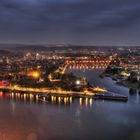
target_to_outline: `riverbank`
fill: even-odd
[[[117,83],[117,84],[127,87],[127,88],[131,88],[135,89],[140,90],[139,84],[137,82],[133,83],[127,80],[123,80],[115,83]]]
[[[91,88],[89,92],[88,90],[85,92],[81,92],[69,91],[57,90],[41,89],[26,88],[20,87],[0,87],[0,90],[6,93],[15,94],[20,93],[18,94],[25,95],[26,98],[26,95],[36,96],[40,97],[46,101],[46,99],[50,98],[50,95],[52,98],[52,96],[65,98],[65,97],[82,98],[90,98],[97,99],[108,100],[123,101],[127,101],[129,97],[121,95],[115,93],[109,92],[107,90],[96,87],[92,89]]]
[[[117,74],[105,73],[104,71],[100,76],[100,78],[109,77],[114,81],[116,81],[116,84],[129,88],[131,88],[135,89],[140,90],[140,87],[138,82],[133,82],[129,81],[126,77],[125,79],[124,77]]]

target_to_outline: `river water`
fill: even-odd
[[[0,102],[0,140],[140,140],[140,105],[139,94],[129,96],[129,89],[118,85],[108,77],[103,79],[99,78],[99,74],[103,71],[95,69],[93,70],[88,70],[84,72],[80,71],[73,71],[76,75],[81,76],[85,76],[93,85],[103,87],[113,92],[124,95],[128,95],[129,99],[127,103],[123,102],[105,101],[101,100],[95,101],[94,100],[89,103],[81,105],[79,99],[75,100],[70,104],[59,104],[45,103],[47,104],[40,103],[36,103],[32,101],[27,101],[15,100],[1,97]]]

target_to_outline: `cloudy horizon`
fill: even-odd
[[[65,44],[94,45],[114,45],[116,46],[127,45],[131,46],[140,45],[140,38],[139,40],[140,32],[140,1],[136,0],[103,0],[65,0],[28,0],[0,0],[0,43],[4,43],[41,44],[54,44],[56,43]]]

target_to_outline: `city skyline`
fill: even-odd
[[[10,1],[6,0],[0,0],[0,31],[1,29],[0,38],[0,43],[4,43],[35,44],[65,44],[88,45],[97,45],[130,46],[139,46],[140,44],[139,38],[140,32],[139,33],[140,27],[140,14],[139,16],[140,2],[137,0],[132,1],[130,0],[125,1],[117,0],[107,0],[101,1],[93,0],[58,0],[60,1],[52,0],[47,1],[43,0],[34,0],[26,1],[28,0],[20,1],[14,0]]]

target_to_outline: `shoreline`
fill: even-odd
[[[115,75],[108,73],[102,73],[100,76],[100,78],[108,77],[112,79],[112,80],[117,82],[115,83],[121,86],[123,86],[130,89],[130,88],[140,90],[140,88],[138,84],[138,82],[133,83],[127,80],[121,79],[117,77],[118,75],[117,74]]]
[[[125,87],[135,89],[140,90],[140,86],[139,88],[138,83],[133,83],[129,81],[125,80],[126,81],[122,81],[116,82],[116,84],[121,85]]]
[[[82,92],[78,92],[70,91],[72,92],[62,91],[64,92],[60,91],[59,92],[57,91],[48,91],[46,90],[40,91],[33,89],[35,90],[31,89],[33,90],[27,89],[26,90],[19,88],[21,89],[14,89],[10,88],[6,87],[8,88],[0,88],[0,90],[8,92],[13,95],[18,93],[22,95],[25,95],[25,98],[27,94],[31,95],[32,96],[36,96],[40,97],[45,100],[52,96],[65,98],[65,97],[82,98],[88,99],[89,98],[101,100],[107,100],[122,101],[127,102],[128,98],[127,96],[121,95],[111,92],[105,91],[107,92],[103,91],[101,92],[99,91],[95,93],[93,91],[92,93],[86,92],[88,93]]]

